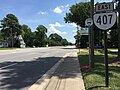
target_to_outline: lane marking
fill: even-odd
[[[15,64],[11,64],[6,66],[1,67],[0,69],[4,69],[15,65],[19,63],[13,63]]]

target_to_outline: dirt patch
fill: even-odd
[[[80,52],[88,52],[88,50],[80,50]]]

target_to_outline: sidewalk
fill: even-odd
[[[35,86],[28,90],[85,90],[84,83],[81,75],[79,63],[77,58],[77,54],[75,53],[71,53],[65,58],[64,59],[62,63],[61,63],[55,71],[53,75],[51,76],[53,77],[50,77],[44,80],[44,84],[42,81],[42,83],[38,83],[37,81],[37,87],[35,87]],[[40,88],[44,85],[46,87],[42,88]]]

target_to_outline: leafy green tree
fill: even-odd
[[[66,39],[62,39],[61,42],[62,45],[64,46],[69,44],[69,43]]]
[[[110,43],[111,41],[110,46],[113,47],[117,48],[118,46],[118,31],[116,30],[111,30],[110,35]]]
[[[79,30],[77,30],[77,34],[73,37],[77,40],[76,41],[75,43],[76,47],[80,48],[80,45],[81,35]]]
[[[16,16],[12,14],[7,14],[6,17],[3,18],[3,20],[1,20],[1,23],[2,27],[1,25],[2,29],[1,29],[5,34],[6,35],[9,37],[11,35],[16,36],[14,35],[19,35],[21,32],[21,25],[20,25],[18,20]]]
[[[0,29],[0,40],[4,40],[3,35],[3,34]]]
[[[102,30],[98,30],[96,29],[94,33],[94,40],[95,38],[94,42],[95,40],[94,44],[97,45],[102,45],[103,35],[103,31]]]
[[[58,46],[58,43],[56,41],[52,40],[49,39],[48,41],[48,45],[51,46]]]
[[[52,34],[49,36],[50,41],[51,40],[58,41],[60,42],[62,39],[62,37],[56,33]]]
[[[26,24],[22,25],[22,35],[24,40],[26,44],[26,46],[31,47],[34,45],[34,40],[35,36],[34,32],[32,32],[30,28],[26,25],[24,25]]]
[[[21,34],[21,25],[20,25],[18,20],[16,16],[12,14],[7,14],[3,19],[2,21],[1,19],[1,27],[2,29],[1,30],[4,34],[4,38],[6,39],[10,38],[12,42],[11,46],[12,45],[13,47],[13,38],[18,35]]]
[[[53,43],[54,41],[54,46],[61,46],[62,44],[61,43],[62,37],[56,33],[51,34],[49,37],[49,41],[50,39]],[[50,44],[50,43],[49,42],[49,44]]]
[[[76,5],[72,5],[70,8],[68,14],[67,12],[65,18],[64,16],[64,21],[67,23],[75,23],[79,26],[81,27],[85,27],[85,21],[89,16],[90,18],[90,2],[79,2],[81,3],[76,3]]]
[[[74,23],[78,26],[83,27],[85,27],[85,20],[90,17],[90,2],[79,2],[81,3],[76,3],[76,4],[71,6],[68,13],[67,12],[65,18],[64,16],[64,21],[67,23]],[[77,34],[74,38],[76,39],[76,43],[75,43],[77,47],[80,47],[80,43],[82,46],[83,42],[85,45],[85,41],[88,41],[88,37],[84,36],[81,37],[80,32],[79,34],[79,30],[78,29]],[[82,41],[81,43],[79,42]]]
[[[63,37],[61,36],[56,33],[53,33],[49,35],[48,42],[49,46],[64,46],[69,44],[69,42],[65,39],[61,38]]]
[[[39,26],[35,29],[38,30],[34,33],[36,33],[37,45],[40,46],[45,46],[47,41],[46,42],[47,38],[46,32],[47,34],[47,28],[46,27],[42,25],[37,25]]]

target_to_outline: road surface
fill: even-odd
[[[67,53],[75,51],[74,47],[60,47],[55,48],[51,47],[53,48],[36,48],[22,49],[12,50],[4,51],[0,51],[0,90],[26,90],[40,78],[44,74],[55,64]]]

